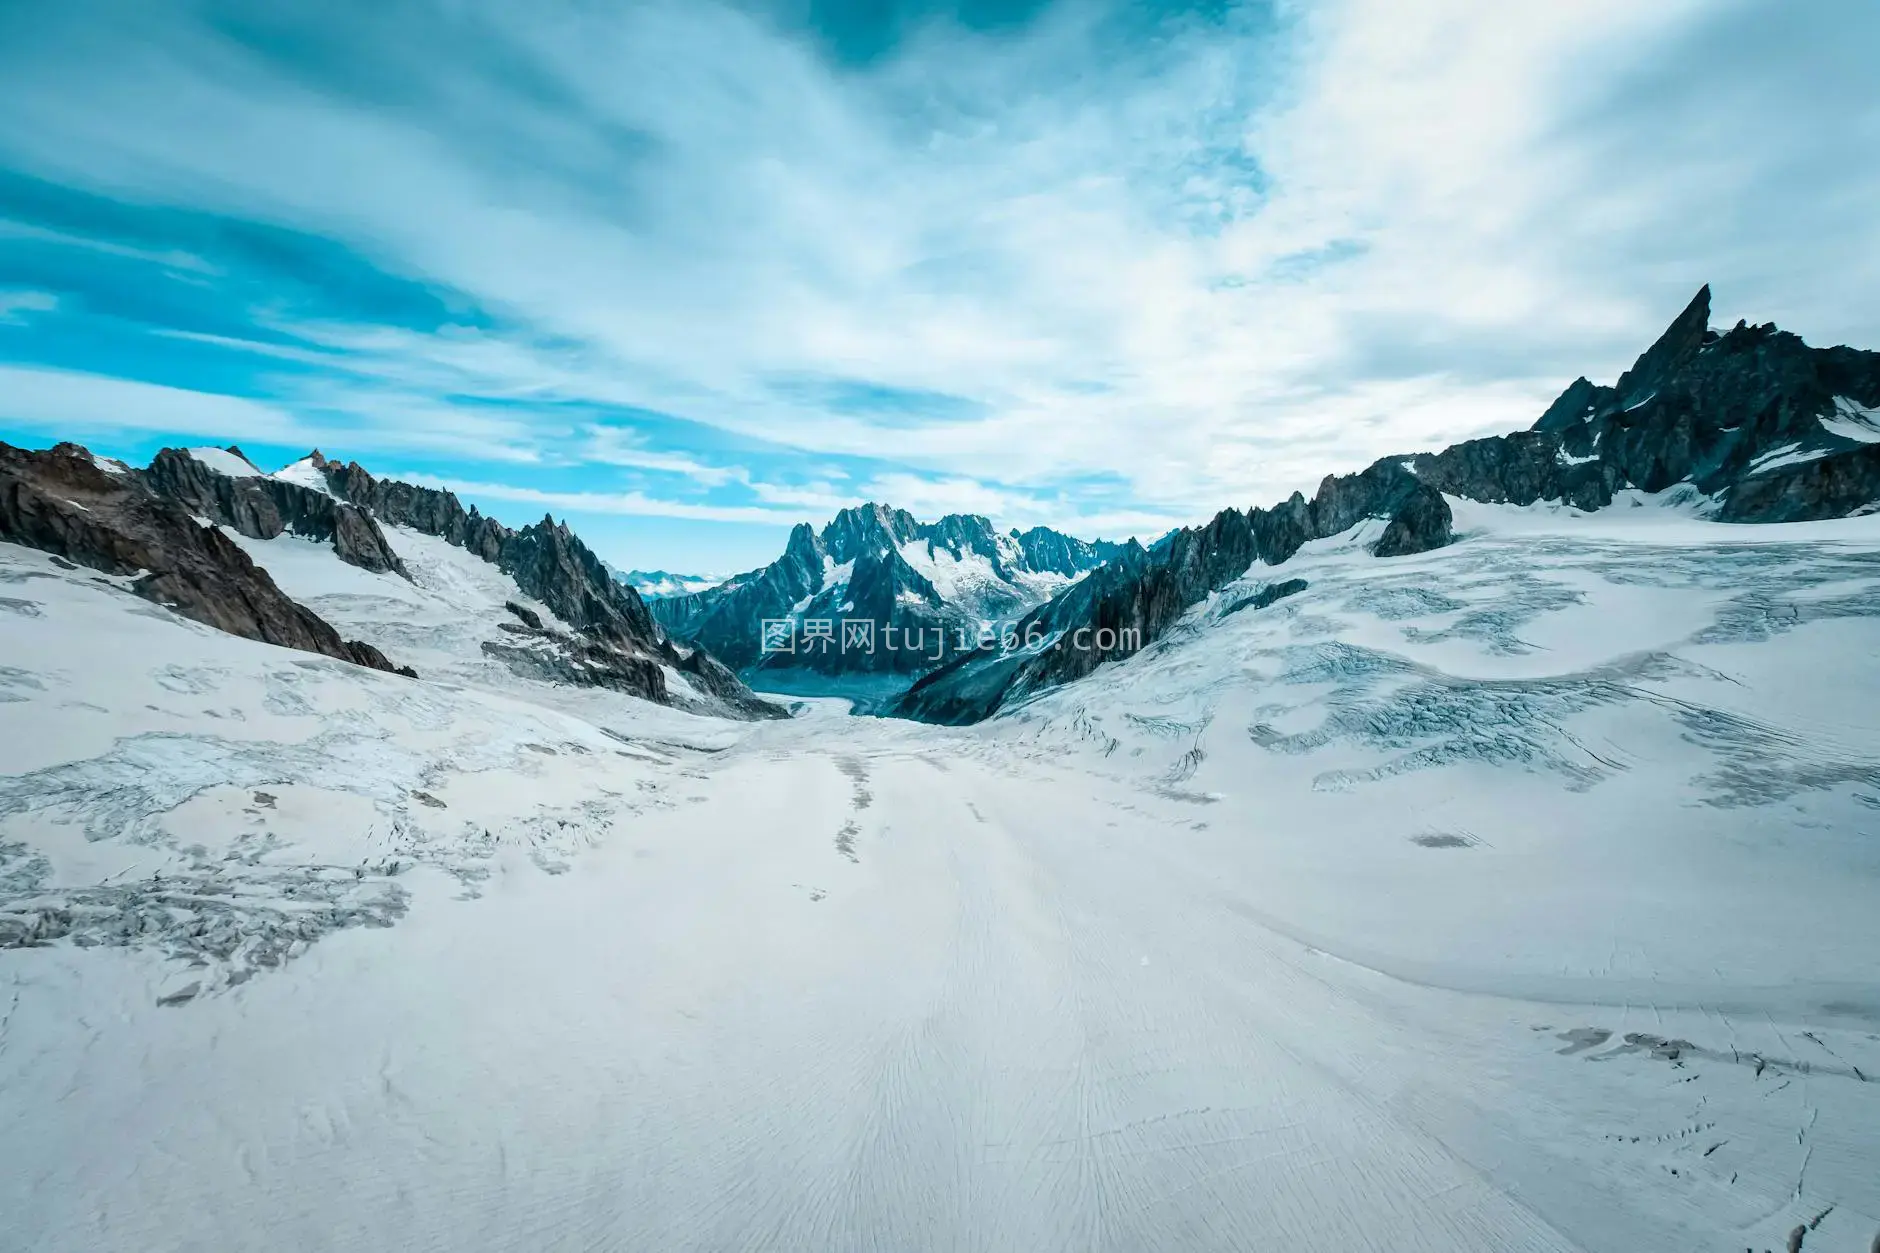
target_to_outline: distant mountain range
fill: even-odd
[[[843,510],[819,532],[806,523],[796,526],[778,560],[706,590],[651,601],[654,617],[675,637],[697,643],[762,686],[815,686],[829,680],[865,678],[899,686],[1003,629],[1117,554],[1123,546],[1105,541],[1088,542],[1044,527],[1000,532],[983,516],[955,514],[928,523],[890,505],[871,503]]]

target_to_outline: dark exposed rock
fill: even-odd
[[[313,460],[336,495],[383,521],[437,536],[492,563],[514,578],[520,591],[540,601],[570,626],[625,647],[656,651],[659,633],[639,594],[615,581],[601,560],[563,525],[548,517],[534,525],[514,531],[472,509],[466,510],[451,492],[377,479],[355,462],[341,466],[314,453]]]
[[[1614,390],[1621,406],[1631,406],[1660,390],[1693,360],[1710,336],[1708,331],[1711,291],[1706,283],[1660,337],[1619,380]]]
[[[1261,588],[1257,592],[1238,601],[1222,612],[1224,616],[1250,609],[1256,610],[1268,607],[1279,600],[1299,593],[1307,589],[1308,583],[1305,579],[1294,578],[1269,584]]]
[[[842,510],[824,529],[820,538],[831,558],[839,563],[896,546],[919,535],[920,524],[910,513],[881,504],[871,503]]]
[[[866,620],[876,626],[873,641],[867,648],[807,647],[791,653],[774,653],[761,662],[767,668],[802,667],[825,673],[909,674],[932,667],[939,657],[956,651],[976,622],[944,600],[931,582],[904,559],[898,547],[887,544],[858,550],[846,584],[830,590],[803,611],[806,619],[827,618],[839,641],[843,623]]]
[[[946,552],[957,560],[970,553],[985,558],[1001,578],[1009,578],[1011,573],[1007,566],[1007,558],[1016,552],[1011,544],[1002,544],[989,519],[981,515],[949,514],[930,524],[917,526],[913,537],[927,540],[933,549]]]
[[[139,595],[201,623],[245,638],[321,654],[388,672],[396,668],[376,647],[344,639],[318,615],[288,598],[240,548],[217,529],[197,522],[186,505],[157,493],[137,474],[107,472],[83,448],[67,443],[41,453],[0,444],[0,539],[40,550],[108,574],[137,576],[130,588]]]
[[[143,473],[153,490],[188,507],[192,512],[257,539],[270,540],[285,532],[333,544],[339,559],[372,572],[405,572],[375,521],[350,504],[305,486],[261,475],[240,478],[218,473],[184,450],[163,449]]]
[[[489,560],[514,578],[519,591],[547,605],[575,634],[548,628],[538,613],[510,601],[517,643],[489,643],[484,652],[532,677],[617,690],[657,702],[704,706],[752,717],[783,717],[786,711],[756,697],[732,674],[698,649],[680,649],[664,637],[636,593],[616,583],[602,562],[567,529],[551,519],[515,531],[462,506],[451,493],[376,479],[356,464],[339,465],[314,452],[307,462],[324,477],[332,493],[261,474],[223,474],[185,451],[163,450],[147,470],[108,474],[82,449],[67,445],[45,455],[11,450],[18,479],[61,480],[50,494],[8,483],[15,518],[0,538],[16,539],[109,571],[150,570],[135,589],[190,616],[236,634],[321,652],[385,670],[392,665],[370,644],[340,641],[329,625],[279,592],[270,577],[214,526],[198,525],[195,515],[263,540],[288,532],[330,541],[341,558],[367,569],[405,574],[379,525],[380,520],[435,535]],[[670,665],[710,700],[674,696],[667,684]]]
[[[785,716],[778,706],[757,696],[725,665],[701,647],[688,650],[682,649],[678,668],[691,683],[734,709],[756,718],[772,718]]]
[[[492,563],[497,562],[508,529],[473,508],[465,510],[453,493],[391,480],[378,480],[356,462],[343,464],[326,459],[315,449],[308,460],[323,474],[331,490],[340,498],[366,510],[381,522],[408,528],[441,538]]]
[[[1453,512],[1442,494],[1420,482],[1414,491],[1398,505],[1373,551],[1380,558],[1422,553],[1448,544],[1452,539]]]
[[[1121,554],[1123,544],[1100,540],[1087,542],[1043,526],[1038,526],[1022,532],[1015,529],[1010,533],[1022,553],[1026,570],[1073,577]]]
[[[1020,651],[964,653],[918,680],[893,708],[899,715],[948,724],[972,723],[988,716],[1007,700],[1083,677],[1105,662],[1125,657],[1157,638],[1191,605],[1241,575],[1259,553],[1259,538],[1250,515],[1226,509],[1204,528],[1178,530],[1153,555],[1131,540],[1120,555],[1020,621],[1015,634]],[[1282,525],[1271,533],[1289,539],[1291,532]]]
[[[1740,481],[1726,497],[1720,517],[1727,521],[1790,522],[1840,517],[1870,508],[1880,500],[1880,444],[1870,444],[1855,449],[1763,472]]]
[[[1602,390],[1582,375],[1568,386],[1535,424],[1534,430],[1560,431],[1582,423],[1592,416]]]
[[[557,635],[552,646],[485,641],[480,647],[486,655],[501,661],[517,673],[540,681],[588,687],[601,687],[664,704],[670,700],[664,674],[658,663],[643,657],[628,656],[597,641]]]

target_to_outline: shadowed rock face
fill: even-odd
[[[1023,532],[1014,529],[1010,535],[1019,547],[1029,570],[1072,577],[1121,555],[1124,545],[1102,540],[1088,542],[1039,525]]]
[[[614,580],[602,561],[565,526],[549,518],[515,531],[471,508],[466,510],[453,493],[376,478],[356,463],[341,465],[314,453],[312,460],[336,496],[385,522],[439,537],[488,561],[515,579],[521,591],[547,605],[556,615],[579,630],[624,647],[656,652],[660,634],[638,593]]]
[[[0,539],[38,549],[109,574],[137,576],[130,587],[139,595],[201,623],[245,638],[321,654],[388,672],[396,669],[378,649],[360,642],[343,640],[327,622],[283,594],[269,575],[217,529],[198,523],[185,505],[158,495],[135,472],[109,473],[78,445],[62,444],[42,453],[0,444]]]
[[[1453,445],[1441,452],[1384,458],[1356,475],[1327,476],[1310,502],[1299,494],[1269,509],[1227,510],[1206,527],[1175,532],[1150,552],[1128,551],[1024,620],[1019,635],[1033,629],[1056,642],[1035,651],[966,655],[915,683],[892,712],[949,724],[980,720],[1015,698],[1080,676],[1123,652],[1073,646],[1077,629],[1109,627],[1139,647],[1157,639],[1183,611],[1244,574],[1254,561],[1283,563],[1305,542],[1338,534],[1366,517],[1389,519],[1373,553],[1383,558],[1424,552],[1451,542],[1452,515],[1444,496],[1522,505],[1550,499],[1590,511],[1606,506],[1624,488],[1656,492],[1685,481],[1721,503],[1714,516],[1722,522],[1775,522],[1844,516],[1880,505],[1880,398],[1880,353],[1837,347],[1820,350],[1773,326],[1738,325],[1722,335],[1708,329],[1710,290],[1705,287],[1613,387],[1576,378],[1530,429]]]
[[[1417,554],[1451,543],[1453,516],[1450,507],[1440,492],[1419,483],[1416,488],[1396,509],[1373,551],[1379,558]]]
[[[348,503],[302,485],[264,476],[238,478],[218,473],[182,450],[166,449],[159,452],[143,474],[152,489],[187,506],[195,513],[257,539],[270,540],[285,532],[332,544],[340,560],[370,571],[404,573],[402,566],[374,519]]]
[[[1880,444],[1870,445],[1761,473],[1738,484],[1726,499],[1721,516],[1724,520],[1775,522],[1815,520],[1841,516],[1867,508],[1880,499]]]
[[[509,529],[472,508],[465,510],[453,493],[420,487],[397,481],[377,479],[356,462],[343,464],[326,459],[316,449],[309,458],[336,496],[363,509],[382,522],[405,527],[437,537],[495,564]]]
[[[1222,510],[1206,527],[1177,530],[1152,553],[1130,540],[1120,555],[1020,621],[1016,639],[1050,641],[1035,651],[1021,653],[967,652],[914,684],[894,707],[895,714],[957,726],[986,718],[1008,699],[1081,678],[1106,661],[1122,658],[1159,636],[1193,604],[1240,575],[1263,550],[1290,554],[1298,548],[1296,511],[1284,505],[1277,521],[1259,511]]]

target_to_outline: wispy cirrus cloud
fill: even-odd
[[[30,315],[55,310],[58,306],[58,298],[54,293],[27,289],[0,289],[0,321],[22,322]]]
[[[0,361],[172,390],[90,393],[97,408],[142,404],[139,431],[160,431],[179,391],[226,398],[192,409],[289,443],[314,432],[455,480],[562,498],[565,510],[719,519],[756,559],[787,515],[886,494],[926,511],[957,507],[1084,530],[1131,519],[1145,527],[1275,498],[1380,456],[1526,423],[1576,373],[1613,376],[1703,280],[1716,283],[1720,315],[1776,318],[1819,341],[1880,342],[1871,292],[1880,273],[1880,172],[1850,154],[1880,149],[1880,103],[1863,81],[1880,50],[1880,12],[1851,0],[1796,7],[1765,0],[1496,4],[1481,0],[1154,4],[1082,0],[829,6],[665,0],[622,6],[496,4],[77,0],[0,11],[0,286],[56,300],[0,320]],[[84,418],[75,383],[53,409],[44,378],[0,413],[6,429]]]

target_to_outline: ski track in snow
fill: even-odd
[[[117,583],[0,545],[0,1173],[6,1240],[31,1249],[229,1249],[1717,1250],[1780,1248],[1801,1223],[1810,1249],[1865,1249],[1880,1225],[1880,594],[1880,522],[1722,529],[1654,508],[1595,515],[1457,505],[1459,545],[1384,562],[1337,538],[1226,589],[1143,655],[965,731],[844,717],[841,702],[809,700],[790,724],[729,725],[603,693],[541,688],[482,661],[477,624],[452,623],[435,598],[483,574],[402,540],[420,583],[408,591],[276,540],[250,549],[352,630],[402,631],[427,679],[414,682],[225,637],[129,598]],[[1223,613],[1271,577],[1310,585],[1263,610]]]

